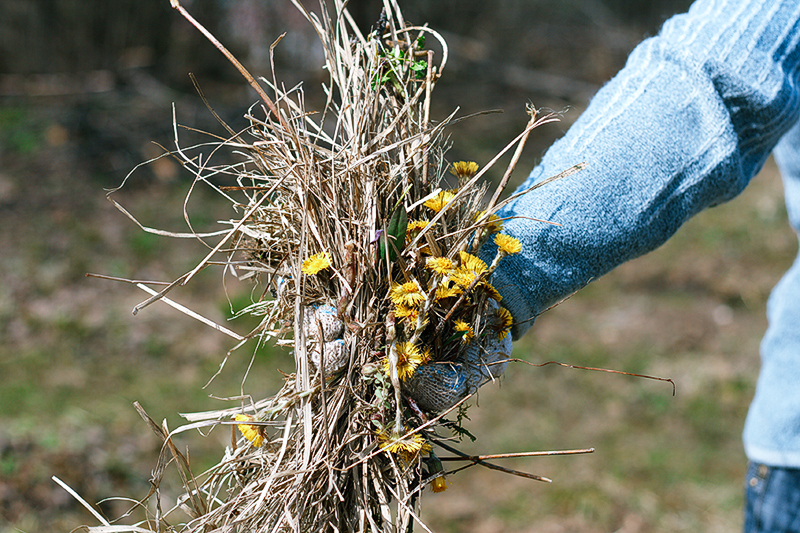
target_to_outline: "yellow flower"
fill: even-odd
[[[422,359],[423,363],[428,363],[431,359],[431,350],[429,347],[425,346],[425,347],[421,348],[422,354]]]
[[[448,258],[444,257],[428,257],[426,263],[426,267],[443,276],[447,275],[453,270],[454,266],[453,261]]]
[[[485,262],[475,256],[461,250],[460,254],[461,266],[465,268],[478,274],[482,273],[487,270],[487,266]]]
[[[415,328],[419,317],[420,310],[416,307],[411,307],[403,305],[395,306],[395,317],[406,321],[410,327]],[[428,320],[426,317],[423,321],[423,327],[427,326]]]
[[[443,466],[441,460],[431,451],[427,462],[429,469],[429,473],[432,475],[440,474],[431,481],[431,487],[434,492],[443,492],[447,487],[444,475]]]
[[[419,234],[422,230],[430,224],[430,221],[426,220],[415,220],[408,223],[405,241],[407,247]],[[423,242],[418,244],[418,252],[422,255],[431,255],[430,247]]]
[[[496,312],[498,336],[499,340],[503,340],[508,334],[513,324],[513,318],[511,314],[508,310],[503,307],[499,307]]]
[[[412,462],[420,453],[430,452],[431,446],[420,433],[415,433],[401,440],[396,440],[401,437],[403,433],[395,433],[379,432],[378,437],[381,450],[396,454],[408,463]]]
[[[477,173],[479,166],[476,162],[469,161],[459,161],[453,163],[449,171],[460,179],[466,179],[471,178]]]
[[[314,275],[327,268],[331,265],[330,259],[326,252],[321,252],[308,257],[303,263],[301,271],[305,274],[310,275]]]
[[[405,319],[409,319],[415,322],[419,314],[418,308],[406,305],[401,303],[395,306],[395,317]]]
[[[242,435],[256,447],[262,447],[265,437],[263,427],[250,424],[238,424],[237,426]],[[254,416],[242,414],[237,414],[234,418],[235,421],[248,422],[255,420]]]
[[[490,214],[486,219],[483,224],[484,229],[488,231],[490,234],[497,233],[503,229],[503,223],[501,218],[494,214]],[[476,218],[480,219],[485,213],[485,211],[481,211]]]
[[[499,293],[490,283],[485,282],[481,282],[480,285],[489,298],[491,298],[499,303],[502,299],[502,297]]]
[[[441,476],[434,478],[431,483],[432,492],[437,493],[444,492],[447,488],[447,483],[443,474]]]
[[[462,320],[456,320],[454,323],[454,330],[457,332],[464,332],[464,335],[462,337],[462,343],[466,344],[470,342],[474,336],[474,332],[472,328],[469,324]]]
[[[400,305],[415,306],[417,305],[425,300],[425,296],[415,282],[411,281],[410,282],[400,283],[393,283],[392,289],[390,291],[389,297],[396,306]]]
[[[468,269],[462,266],[455,269],[450,275],[449,279],[453,281],[458,287],[465,289],[471,285],[471,284],[478,275],[475,271]]]
[[[397,368],[398,376],[400,380],[405,380],[411,377],[418,366],[426,361],[427,354],[410,342],[402,342],[397,344],[396,348],[398,357]],[[391,375],[391,364],[388,357],[384,361],[384,370],[387,375]]]
[[[496,234],[494,241],[500,251],[501,252],[507,255],[515,254],[521,252],[521,244],[519,240],[511,236],[504,234]]]
[[[422,219],[417,220],[409,221],[407,225],[407,235],[415,236],[430,223],[430,221]]]
[[[440,285],[436,290],[435,296],[435,300],[440,300],[448,298],[455,297],[459,295],[463,292],[458,286],[448,286]]]
[[[454,197],[456,195],[451,191],[440,191],[436,196],[425,201],[423,205],[431,209],[436,213],[440,212]]]

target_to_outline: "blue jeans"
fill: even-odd
[[[800,533],[800,469],[776,467],[770,467],[762,464],[751,462],[745,480],[744,533]]]

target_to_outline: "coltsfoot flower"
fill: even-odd
[[[497,323],[496,327],[499,340],[504,340],[510,331],[513,324],[513,318],[510,312],[505,307],[498,307],[496,314]]]
[[[473,177],[477,173],[479,166],[476,162],[470,161],[459,161],[453,163],[449,171],[460,179],[468,179]]]
[[[502,296],[500,294],[493,285],[487,282],[481,282],[480,284],[481,288],[486,295],[497,302],[499,302],[502,300]]]
[[[423,205],[438,213],[454,198],[455,194],[451,191],[446,191],[446,190],[438,193],[436,196],[425,201]]]
[[[475,272],[476,274],[480,274],[487,270],[487,266],[485,262],[473,255],[463,251],[461,251],[460,254],[461,266],[466,269]]]
[[[330,259],[326,252],[320,252],[309,257],[304,261],[301,270],[305,274],[310,275],[314,275],[327,268],[331,265]]]
[[[378,437],[381,449],[399,456],[408,463],[412,462],[421,453],[431,452],[431,446],[420,433],[416,433],[399,440],[403,433],[387,432],[379,432]]]
[[[457,332],[463,332],[462,343],[467,344],[473,339],[474,335],[473,328],[469,324],[462,320],[456,320],[454,323],[454,330]]]
[[[419,315],[419,309],[416,307],[409,306],[401,303],[395,306],[395,318],[408,319],[415,322]]]
[[[412,281],[402,283],[394,283],[390,292],[389,297],[396,306],[402,305],[411,306],[415,306],[424,301],[426,296],[421,291],[418,285]]]
[[[412,377],[417,367],[427,361],[427,352],[424,352],[410,342],[400,342],[396,347],[398,359],[397,366],[397,371],[399,379],[403,381]],[[384,361],[384,370],[387,375],[391,376],[391,364],[388,357]]]
[[[441,285],[437,287],[435,295],[435,300],[439,301],[448,298],[456,297],[460,295],[463,291],[459,286],[455,285],[451,286],[449,285]]]
[[[521,244],[519,240],[509,235],[500,233],[495,236],[494,241],[500,252],[506,255],[510,255],[518,253],[521,251]]]
[[[485,221],[483,226],[485,230],[492,234],[500,232],[503,228],[503,224],[502,219],[495,214],[490,214]],[[481,218],[485,213],[485,211],[481,211],[477,216],[477,218]]]
[[[250,424],[238,424],[237,427],[244,437],[256,447],[260,447],[264,444],[265,436],[264,431],[262,427]],[[234,418],[235,421],[240,422],[251,422],[256,419],[251,415],[241,414],[237,414]]]
[[[465,289],[470,286],[475,279],[479,274],[473,270],[461,266],[457,268],[451,273],[450,278],[458,287]]]
[[[419,219],[417,220],[409,221],[407,227],[407,237],[410,236],[414,237],[431,222],[423,219]]]
[[[434,478],[431,482],[431,488],[434,493],[438,493],[443,492],[447,489],[447,482],[444,475]]]
[[[453,263],[453,261],[448,258],[444,257],[428,257],[425,266],[429,269],[435,272],[440,275],[445,276],[449,274],[453,270],[455,266]]]

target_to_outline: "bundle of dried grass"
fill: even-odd
[[[242,312],[262,317],[259,326],[243,339],[273,340],[294,350],[296,369],[275,396],[217,412],[185,415],[191,423],[172,432],[149,421],[165,443],[165,457],[154,478],[154,493],[169,458],[177,461],[187,492],[177,505],[190,515],[185,531],[409,531],[415,523],[427,530],[418,515],[420,495],[425,487],[444,490],[444,471],[432,448],[454,449],[440,439],[465,433],[461,423],[466,397],[441,413],[418,407],[408,389],[416,369],[425,364],[457,364],[478,338],[507,336],[512,322],[488,278],[505,255],[519,252],[519,242],[501,233],[502,222],[492,213],[532,128],[555,119],[554,115],[538,116],[532,108],[527,128],[481,170],[472,162],[444,163],[444,131],[456,113],[439,122],[430,121],[431,94],[447,60],[447,43],[431,28],[407,25],[395,0],[386,0],[382,18],[366,37],[353,23],[342,0],[335,0],[332,8],[322,1],[316,15],[294,2],[315,29],[323,45],[328,75],[327,104],[320,114],[307,111],[301,87],[288,90],[263,78],[273,97],[230,56],[263,99],[248,112],[249,128],[217,143],[212,150],[228,149],[242,157],[239,164],[218,166],[181,148],[173,152],[196,177],[230,199],[239,214],[203,262],[145,303],[165,298],[168,290],[187,281],[213,261],[261,286],[264,295]],[[219,423],[237,425],[242,434],[216,466],[196,478],[170,439],[178,432]],[[504,177],[488,204],[482,176],[502,155],[516,147]],[[490,238],[499,252],[489,264],[478,258],[478,250]],[[166,514],[157,510],[145,530],[164,530]],[[425,46],[426,38],[437,39],[443,52],[441,59]],[[229,185],[213,186],[210,177],[230,179]],[[457,187],[447,187],[448,170],[456,176]],[[201,29],[176,1],[172,4]],[[481,458],[468,458],[473,464],[486,462]]]

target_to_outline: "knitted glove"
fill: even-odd
[[[487,381],[500,377],[507,367],[512,348],[511,334],[506,334],[502,340],[491,328],[484,338],[474,338],[467,347],[462,360],[451,362],[437,362],[421,365],[406,384],[407,391],[420,407],[429,411],[440,412],[448,409],[463,398],[474,392]],[[490,299],[489,304],[489,314],[499,308],[499,304]]]
[[[319,369],[321,360],[324,360],[324,376],[330,376],[346,367],[349,359],[344,340],[342,339],[344,328],[343,322],[338,318],[336,308],[326,304],[309,307],[304,316],[304,330],[309,351],[309,358],[314,367]]]
[[[474,392],[487,381],[500,377],[506,369],[512,348],[511,336],[507,334],[502,340],[490,327],[488,334],[472,340],[460,360],[453,362],[437,362],[421,365],[404,385],[406,392],[422,408],[430,411],[439,412],[446,410],[466,396]],[[304,323],[305,334],[308,342],[310,361],[317,369],[324,354],[325,375],[330,376],[345,368],[350,358],[342,338],[344,329],[343,322],[338,318],[336,308],[326,304],[311,307],[305,314]],[[487,316],[500,306],[490,299]],[[320,350],[320,324],[322,328],[322,350]]]

